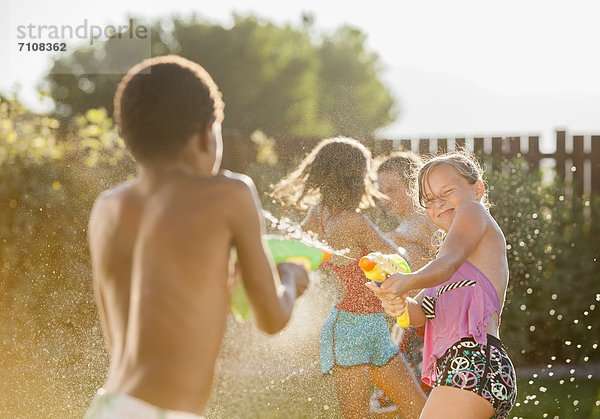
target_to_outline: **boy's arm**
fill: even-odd
[[[95,298],[98,309],[98,314],[106,345],[109,353],[112,353],[112,337],[106,317],[106,304],[104,300],[99,279],[97,257],[95,250],[97,247],[98,230],[102,230],[100,225],[101,219],[100,215],[104,212],[103,205],[106,194],[104,193],[99,196],[96,200],[91,211],[88,223],[88,232],[87,230],[88,245],[92,262],[93,278],[93,285]]]
[[[295,299],[302,294],[308,283],[308,277],[305,269],[297,265],[286,263],[279,264],[277,271],[270,257],[266,253],[262,238],[264,231],[263,218],[260,213],[261,207],[256,190],[253,183],[249,178],[242,176],[233,180],[235,190],[230,205],[232,212],[231,223],[233,238],[233,244],[236,249],[243,283],[258,326],[261,330],[272,334],[277,332],[285,326],[291,315]]]

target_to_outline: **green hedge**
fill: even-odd
[[[2,242],[0,249],[0,332],[3,345],[0,354],[0,416],[13,412],[32,417],[51,414],[67,417],[74,411],[83,411],[91,396],[104,380],[107,364],[107,356],[97,318],[97,310],[94,302],[86,235],[88,215],[95,197],[101,190],[124,179],[133,172],[133,166],[112,128],[112,123],[103,110],[92,110],[77,119],[78,130],[69,138],[57,139],[58,125],[57,120],[31,114],[14,101],[0,103],[0,235]]]
[[[600,311],[597,307],[600,300],[600,225],[591,221],[591,214],[600,222],[600,200],[598,196],[568,200],[573,186],[556,177],[550,182],[543,182],[544,173],[540,171],[530,173],[520,169],[526,164],[520,159],[504,164],[503,170],[488,173],[487,180],[490,186],[490,200],[494,205],[491,210],[506,236],[510,271],[510,280],[501,330],[502,336],[518,364],[582,363],[600,360],[599,352],[596,348],[599,343],[597,327],[600,323]]]

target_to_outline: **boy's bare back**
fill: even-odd
[[[201,67],[178,57],[167,56],[148,60],[130,71],[118,89],[115,102],[121,132],[138,165],[138,179],[101,194],[91,213],[88,233],[98,308],[110,356],[110,367],[103,397],[115,397],[114,403],[94,402],[89,417],[121,417],[134,409],[140,414],[162,415],[174,410],[201,415],[210,395],[215,363],[223,335],[230,303],[228,288],[229,260],[232,248],[236,249],[243,283],[258,327],[269,334],[279,331],[289,320],[295,299],[308,285],[306,270],[293,264],[279,264],[276,268],[265,252],[262,237],[264,229],[258,196],[250,177],[228,173],[217,175],[222,145],[217,91],[210,78]],[[145,65],[151,66],[151,76],[142,73]],[[163,102],[153,101],[155,93],[163,96]],[[205,123],[198,123],[197,118],[203,111]],[[155,122],[165,112],[171,117]],[[173,116],[174,107],[180,112]]]
[[[253,274],[243,277],[249,294],[262,295],[267,306],[255,309],[259,321],[263,311],[275,322],[284,322],[271,301],[276,299],[274,284],[262,280],[273,275],[260,240],[261,225],[253,191],[241,178],[222,175],[213,177],[192,177],[174,173],[159,179],[143,179],[104,193],[97,201],[90,220],[89,235],[96,287],[111,357],[111,369],[105,390],[110,393],[125,393],[168,409],[201,412],[209,397],[215,365],[229,307],[227,283],[230,248],[236,244],[243,260],[242,272],[252,270]],[[256,297],[250,295],[256,307]]]
[[[235,210],[224,197],[233,193],[230,181],[223,177],[198,179],[175,179],[181,175],[173,175],[153,185],[142,181],[110,191],[98,200],[90,222],[90,243],[92,256],[96,261],[96,283],[101,302],[116,305],[105,309],[111,356],[116,358],[106,390],[110,392],[124,392],[161,405],[180,410],[196,410],[199,406],[183,406],[191,399],[203,405],[209,396],[214,364],[223,332],[228,306],[226,283],[228,275],[228,259],[232,236],[228,215]],[[173,395],[184,405],[173,407]],[[129,302],[129,288],[134,298]]]
[[[104,306],[111,356],[119,360],[112,365],[111,380],[107,385],[107,392],[124,392],[161,405],[172,406],[173,395],[184,403],[191,399],[202,405],[208,399],[214,366],[225,324],[229,298],[226,286],[228,274],[228,256],[233,234],[229,220],[239,216],[234,211],[257,211],[254,207],[243,209],[228,204],[235,199],[235,188],[230,180],[224,177],[186,179],[176,174],[162,180],[133,183],[105,193],[97,202],[90,221],[90,250],[95,261],[97,291]],[[180,410],[195,409],[199,406],[179,406]],[[129,289],[134,297],[129,304]]]

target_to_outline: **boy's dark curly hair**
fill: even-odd
[[[167,55],[147,59],[131,68],[118,85],[114,99],[114,115],[121,135],[133,156],[139,162],[153,162],[173,159],[178,157],[192,135],[206,127],[209,123],[222,121],[224,106],[221,93],[213,80],[206,70],[198,64],[176,55]]]

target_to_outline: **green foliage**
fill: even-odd
[[[0,105],[0,234],[2,241],[0,251],[0,334],[3,340],[3,349],[0,354],[0,406],[26,416],[47,416],[40,406],[50,409],[48,415],[55,414],[71,404],[60,416],[71,415],[72,410],[83,409],[93,393],[101,384],[105,373],[107,360],[101,333],[98,329],[86,240],[87,219],[94,198],[103,189],[124,179],[132,171],[131,163],[104,110],[91,110],[74,122],[78,128],[70,142],[57,140],[58,121],[29,113],[16,102],[2,101]],[[55,398],[60,408],[47,403]],[[48,397],[59,389],[61,397]],[[18,376],[20,381],[9,380],[11,374]]]
[[[600,359],[599,351],[592,346],[598,343],[596,327],[600,322],[600,314],[597,306],[600,299],[600,246],[596,238],[600,235],[600,227],[585,217],[581,209],[586,202],[597,217],[600,213],[600,203],[597,196],[592,202],[588,196],[574,203],[567,198],[571,187],[558,178],[546,185],[542,180],[542,172],[530,173],[521,169],[524,161],[516,160],[505,164],[502,170],[489,171],[487,180],[490,186],[490,199],[494,206],[490,209],[506,236],[510,273],[510,279],[501,329],[502,337],[515,361],[519,364],[583,363]]]
[[[394,102],[377,76],[379,71],[377,55],[365,49],[365,34],[354,28],[346,26],[339,29],[332,36],[326,37],[319,51],[320,60],[322,65],[319,75],[320,87],[326,92],[320,103],[320,112],[327,116],[336,134],[357,137],[363,137],[372,134],[376,129],[393,121],[395,116],[393,109]]]
[[[357,29],[343,27],[320,43],[304,28],[295,28],[290,25],[280,26],[251,17],[234,16],[234,25],[229,28],[199,20],[195,16],[187,21],[177,17],[168,22],[155,22],[151,27],[152,55],[179,54],[203,65],[211,74],[221,89],[226,103],[226,116],[223,127],[238,131],[246,137],[257,129],[277,138],[300,136],[367,135],[394,120],[393,100],[389,92],[379,79],[379,65],[377,56],[365,48],[365,35]],[[96,73],[103,66],[133,52],[124,49],[129,46],[115,38],[97,46],[78,49],[68,56],[57,59],[47,78],[49,90],[57,105],[57,115],[64,117],[102,106],[112,112],[112,100],[120,75]]]

